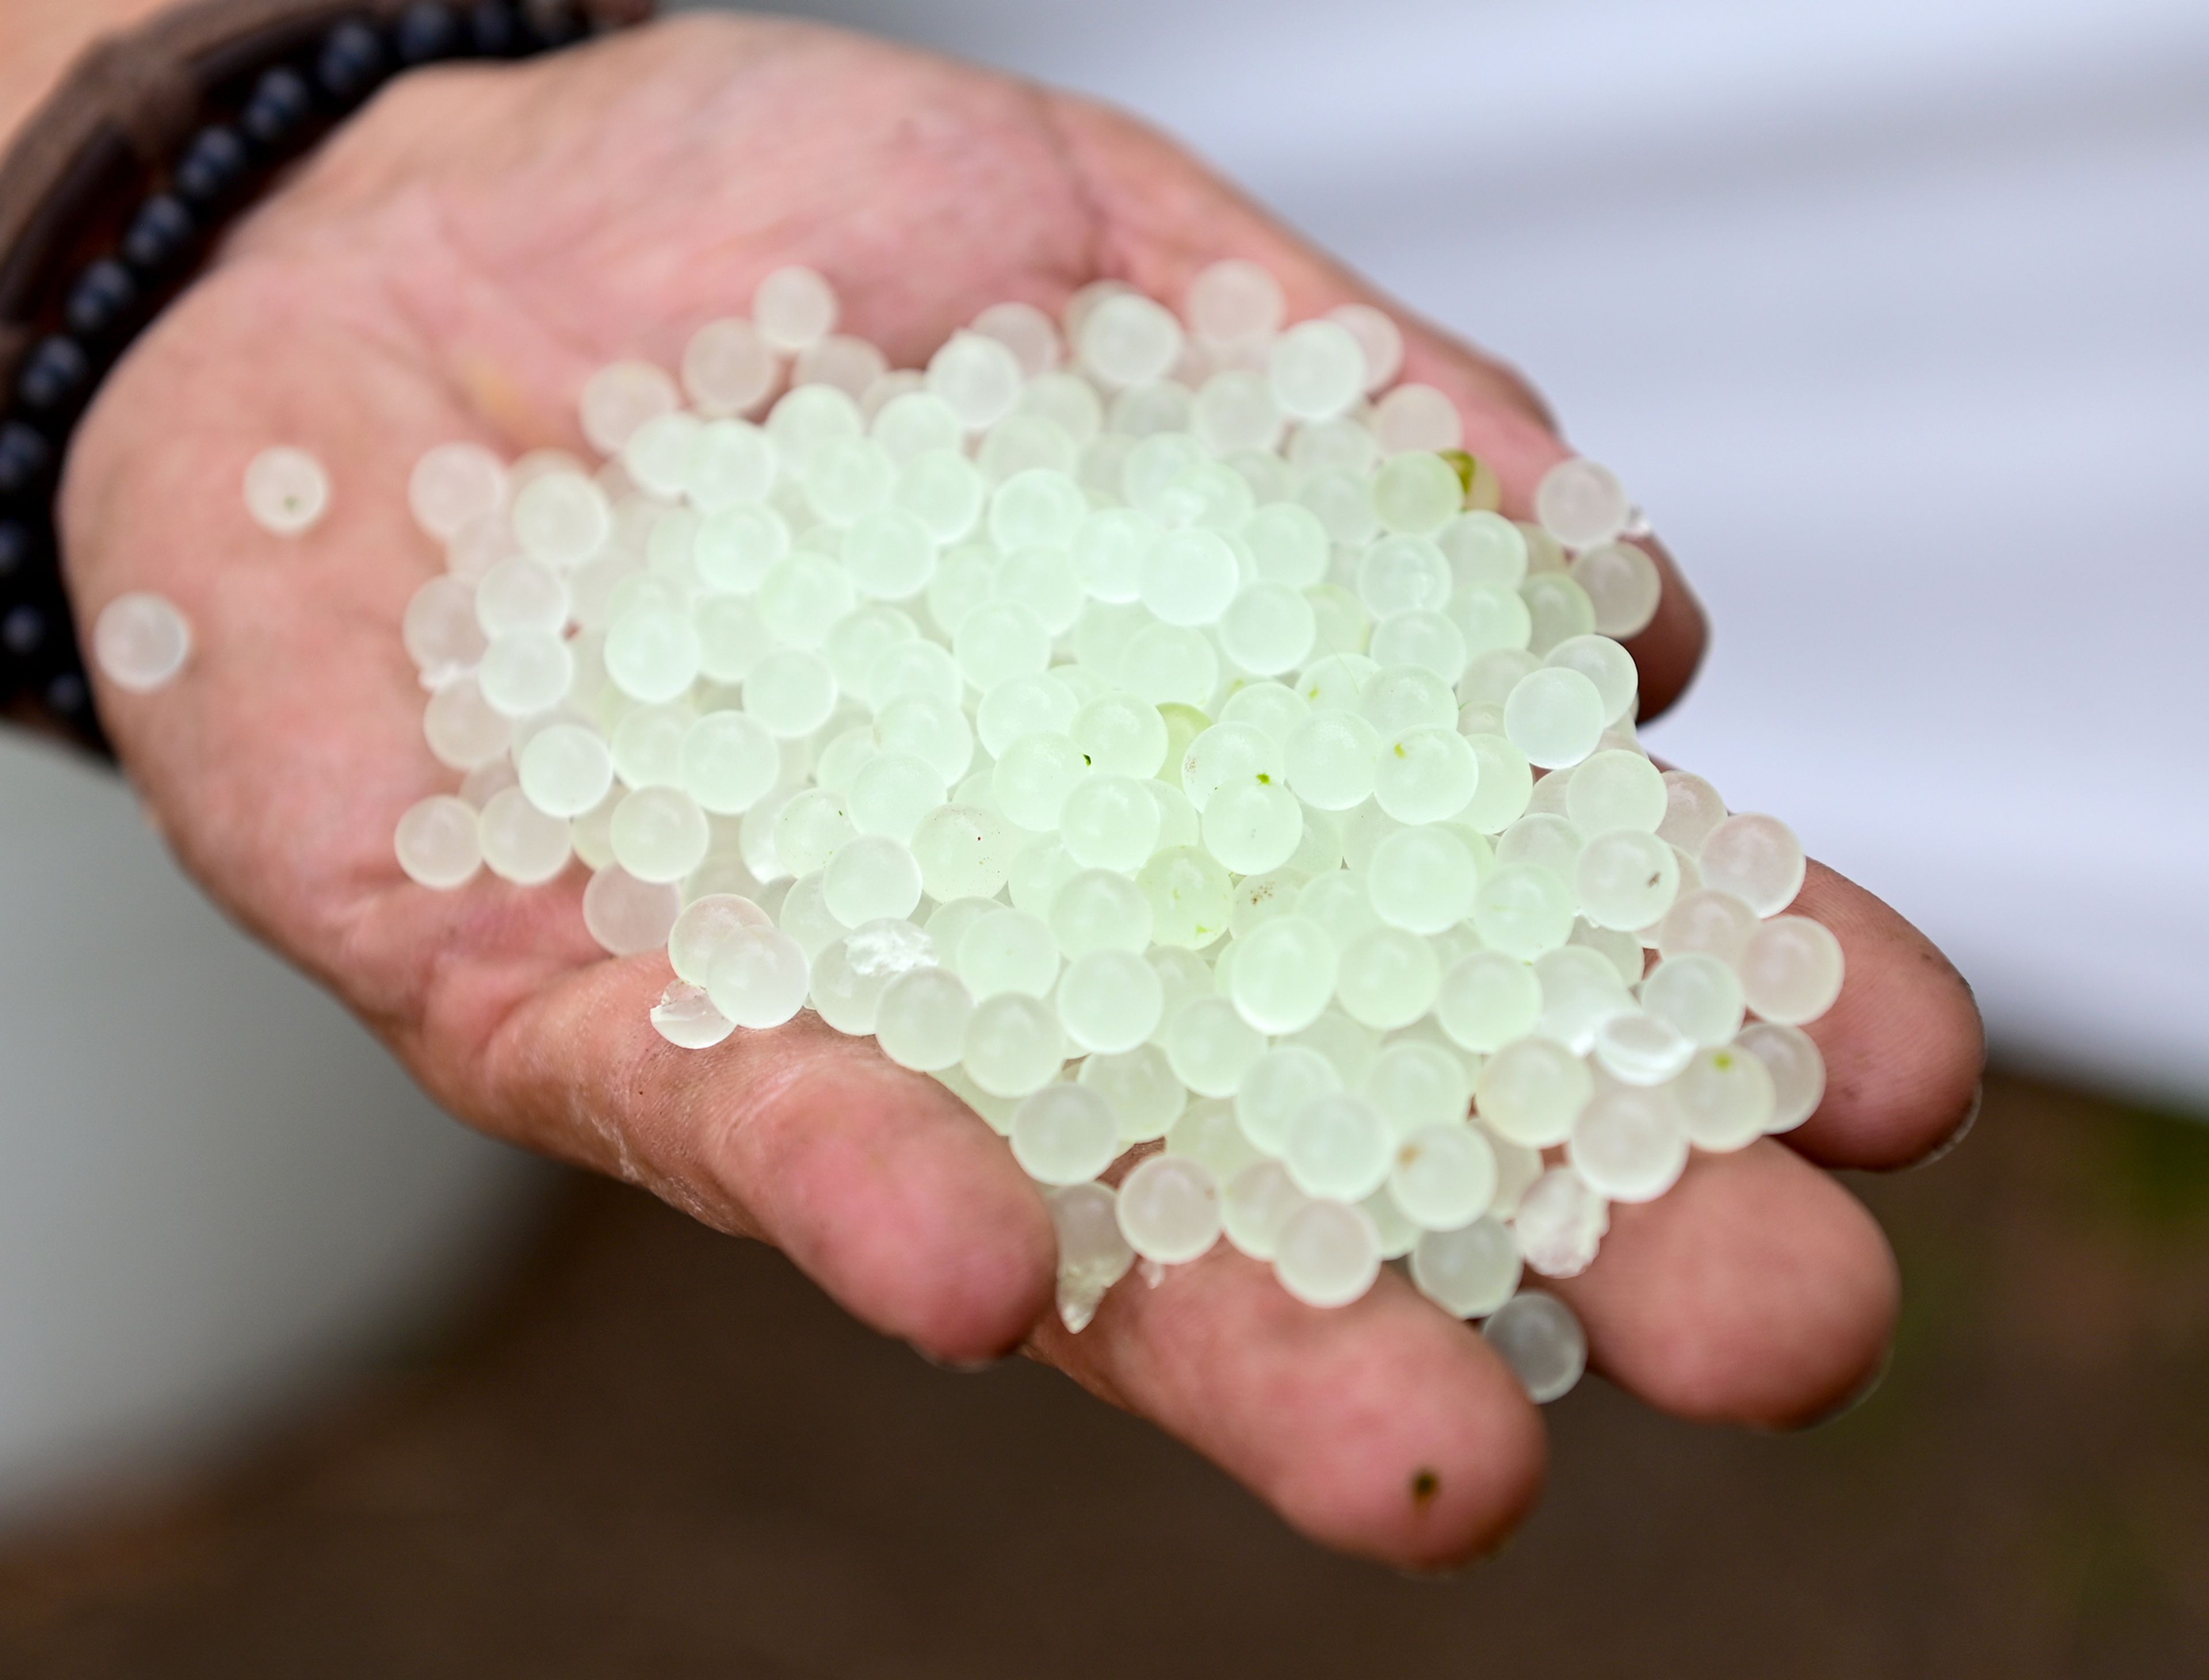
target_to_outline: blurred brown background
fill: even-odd
[[[636,1193],[577,1179],[527,1265],[494,1303],[324,1408],[312,1425],[203,1485],[17,1545],[0,1565],[0,1674],[27,1680],[293,1677],[895,1677],[1612,1674],[1851,1679],[2200,1676],[2209,1663],[2209,1131],[2013,1079],[1995,1079],[1972,1137],[1933,1167],[1860,1185],[1902,1255],[1908,1312],[1888,1377],[1864,1405],[1816,1431],[1767,1438],[1658,1419],[1594,1379],[1552,1410],[1553,1486],[1534,1521],[1500,1557],[1448,1581],[1414,1580],[1316,1552],[1191,1455],[1025,1363],[955,1376],[846,1322],[773,1254],[711,1234]]]

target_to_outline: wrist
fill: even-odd
[[[134,25],[170,3],[172,0],[9,0],[0,23],[0,149],[10,144],[27,117],[58,84],[71,63],[98,37]]]

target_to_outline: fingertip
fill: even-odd
[[[1658,1203],[1615,1208],[1601,1257],[1587,1274],[1558,1286],[1587,1325],[1594,1365],[1657,1407],[1685,1418],[1785,1429],[1824,1416],[1860,1388],[1883,1360],[1899,1309],[1899,1275],[1884,1235],[1866,1209],[1835,1181],[1779,1148],[1763,1143],[1733,1155],[1699,1155],[1676,1187]]]
[[[1959,1133],[1977,1106],[1985,1065],[1985,1029],[1973,994],[1964,977],[1930,940],[1878,898],[1815,861],[1791,913],[1809,916],[1829,927],[1841,941],[1847,967],[1841,993],[1829,1013],[1805,1028],[1825,1059],[1827,1088],[1816,1115],[1786,1137],[1790,1147],[1822,1165],[1886,1171],[1913,1164]]]
[[[855,1041],[794,1059],[761,1105],[773,1111],[767,1124],[740,1122],[729,1129],[727,1171],[733,1183],[750,1187],[747,1203],[764,1234],[857,1317],[946,1363],[968,1363],[1002,1357],[1017,1348],[1051,1303],[1056,1272],[1056,1239],[1044,1203],[985,1123],[935,1081],[896,1067]]]
[[[1534,1506],[1546,1476],[1547,1443],[1539,1415],[1515,1377],[1475,1331],[1432,1307],[1393,1272],[1384,1271],[1368,1296],[1349,1307],[1315,1309],[1289,1297],[1267,1265],[1223,1248],[1201,1263],[1171,1272],[1156,1289],[1129,1282],[1113,1292],[1092,1326],[1077,1338],[1050,1326],[1038,1350],[1093,1389],[1151,1418],[1247,1484],[1299,1532],[1319,1545],[1409,1570],[1454,1569],[1496,1549]]]
[[[1394,1395],[1386,1402],[1391,1420],[1307,1478],[1284,1483],[1278,1503],[1301,1532],[1327,1546],[1417,1573],[1448,1572],[1493,1554],[1518,1529],[1538,1502],[1547,1479],[1548,1441],[1541,1417],[1514,1376],[1471,1326],[1458,1326],[1450,1379]]]

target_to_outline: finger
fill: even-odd
[[[1790,913],[1809,916],[1828,927],[1840,941],[1845,966],[1841,993],[1829,1013],[1804,1028],[1826,1059],[1827,1086],[1819,1110],[1805,1125],[1785,1136],[1785,1143],[1813,1161],[1829,1167],[1893,1168],[1919,1160],[1953,1134],[1974,1107],[1985,1057],[1983,1027],[1970,989],[1954,967],[1927,938],[1882,901],[1815,861]]]
[[[1194,161],[1176,144],[1117,112],[1074,99],[1053,101],[1105,237],[1098,257],[1104,269],[1171,303],[1179,303],[1197,272],[1226,256],[1247,257],[1266,265],[1284,285],[1291,319],[1309,318],[1344,303],[1363,302],[1386,309],[1405,333],[1403,380],[1432,385],[1453,399],[1464,424],[1466,448],[1496,469],[1503,488],[1504,512],[1529,519],[1535,488],[1550,468],[1576,453],[1562,441],[1550,408],[1520,373],[1388,298]],[[1708,638],[1702,609],[1664,545],[1651,539],[1641,543],[1658,567],[1663,586],[1656,619],[1628,644],[1640,669],[1641,718],[1652,718],[1675,702],[1692,678]]]
[[[1730,1155],[1696,1155],[1676,1188],[1649,1204],[1616,1205],[1597,1262],[1580,1277],[1551,1284],[1583,1319],[1595,1367],[1654,1406],[1684,1417],[1785,1427],[1822,1417],[1862,1388],[1878,1368],[1893,1331],[1899,1296],[1893,1258],[1875,1220],[1837,1181],[1768,1141]]]
[[[1478,1335],[1427,1303],[1388,1270],[1364,1299],[1344,1309],[1316,1310],[1289,1297],[1267,1267],[1223,1245],[1201,1262],[1171,1269],[1157,1288],[1132,1279],[1113,1290],[1087,1329],[1072,1336],[1053,1317],[1036,1333],[1035,1351],[1099,1395],[1150,1419],[1242,1480],[1306,1535],[1324,1545],[1409,1568],[1455,1564],[1492,1548],[1533,1504],[1543,1479],[1547,1453],[1542,1425],[1521,1385]]]
[[[438,1095],[463,1116],[528,1146],[639,1184],[709,1225],[773,1243],[857,1317],[946,1360],[989,1359],[1014,1350],[1053,1298],[1056,1245],[1045,1205],[999,1137],[937,1082],[889,1064],[869,1041],[844,1037],[808,1013],[772,1032],[739,1032],[710,1051],[680,1050],[660,1039],[647,1017],[672,975],[662,956],[640,957],[569,971],[557,949],[538,959],[519,955],[498,974],[458,975],[429,990],[419,1042],[398,1045],[412,1066],[457,1071]]]

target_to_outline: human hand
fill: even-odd
[[[1054,1319],[1052,1230],[1041,1198],[990,1130],[942,1089],[810,1017],[693,1053],[662,1043],[647,1019],[669,976],[664,957],[607,958],[582,928],[581,872],[528,891],[485,877],[455,895],[427,893],[400,873],[390,841],[400,813],[452,782],[421,744],[421,689],[396,633],[406,599],[441,564],[406,514],[406,475],[426,447],[471,436],[506,453],[578,443],[574,399],[589,371],[629,355],[672,365],[696,327],[738,307],[766,271],[799,261],[835,280],[850,327],[910,366],[988,303],[1021,297],[1053,309],[1079,285],[1109,274],[1171,300],[1213,259],[1249,255],[1281,278],[1297,317],[1369,293],[1156,135],[1096,107],[852,36],[780,21],[691,19],[527,66],[412,75],[385,94],[236,234],[211,272],[132,352],[98,400],[72,454],[63,507],[70,587],[84,622],[125,590],[159,590],[194,621],[199,651],[180,680],[151,701],[101,687],[101,711],[149,810],[186,866],[230,913],[341,995],[453,1113],[494,1134],[640,1184],[713,1227],[773,1241],[861,1319],[954,1363],[1027,1349],[1199,1448],[1321,1542],[1410,1566],[1444,1565],[1490,1547],[1532,1504],[1544,1461],[1538,1414],[1483,1340],[1387,1273],[1365,1300],[1333,1312],[1299,1305],[1256,1263],[1224,1246],[1152,1289],[1120,1288],[1078,1339]],[[1895,1313],[1895,1270],[1876,1226],[1821,1166],[1897,1166],[1934,1147],[1966,1113],[1980,1059],[1977,1017],[1953,969],[1884,905],[1816,865],[1798,906],[1841,937],[1851,980],[1838,1008],[1812,1029],[1831,1070],[1821,1113],[1788,1139],[1696,1161],[1660,1202],[1617,1209],[1598,1264],[1560,1288],[1586,1323],[1597,1367],[1656,1405],[1692,1417],[1785,1425],[1828,1411],[1875,1370]],[[1518,512],[1564,445],[1514,375],[1408,320],[1406,376],[1450,392]],[[249,522],[238,489],[246,459],[271,442],[308,444],[334,469],[334,507],[304,543],[272,542]],[[1668,562],[1663,612],[1633,646],[1652,705],[1676,697],[1701,650],[1700,617]]]

